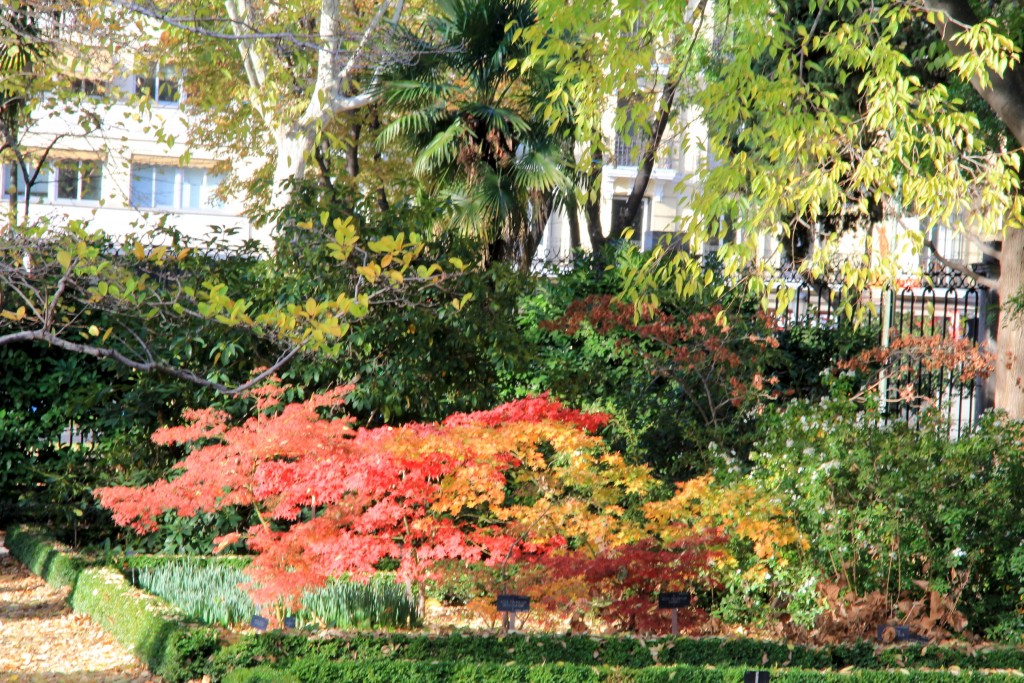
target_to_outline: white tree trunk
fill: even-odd
[[[289,126],[280,128],[275,132],[275,162],[270,201],[270,208],[275,215],[285,208],[291,200],[295,182],[301,179],[305,174],[306,160],[312,149],[314,134],[305,130]]]

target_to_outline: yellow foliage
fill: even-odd
[[[807,541],[798,531],[790,513],[775,500],[769,498],[752,486],[741,482],[726,486],[716,486],[714,476],[707,475],[677,484],[677,492],[671,499],[647,504],[644,508],[649,530],[660,535],[665,542],[672,542],[672,534],[689,533],[722,528],[732,537],[749,541],[758,560],[786,561],[780,554],[785,550],[803,550],[809,547]],[[727,555],[724,561],[732,565],[736,559]],[[764,567],[759,563],[750,570]]]

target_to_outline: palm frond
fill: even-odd
[[[462,120],[457,118],[444,130],[433,137],[417,156],[412,170],[417,176],[429,174],[440,168],[452,164],[458,156],[460,148],[460,138],[469,132]]]
[[[519,220],[523,213],[522,207],[524,206],[521,195],[517,190],[513,177],[508,174],[491,171],[488,169],[479,180],[479,200],[484,211],[500,223]]]
[[[461,109],[464,113],[480,119],[486,122],[488,127],[509,136],[530,132],[530,124],[514,111],[507,108],[477,103],[465,104]]]
[[[447,101],[459,94],[461,89],[453,84],[444,82],[416,80],[390,81],[382,87],[384,99],[387,104],[404,110],[416,107],[420,107],[441,101]]]
[[[450,119],[452,115],[442,106],[435,106],[410,112],[397,118],[381,129],[375,142],[378,149],[385,149],[396,142],[430,134],[439,127],[446,126],[445,119]]]
[[[526,192],[539,191],[545,192],[557,189],[566,190],[572,186],[572,182],[564,170],[564,161],[561,154],[561,150],[552,145],[531,149],[517,158],[514,164],[514,178],[516,186],[522,191]]]

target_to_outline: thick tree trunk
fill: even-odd
[[[304,178],[307,158],[312,149],[313,136],[301,131],[295,131],[290,126],[276,131],[276,156],[271,190],[270,205],[272,212],[276,214],[285,208],[291,200],[295,182]]]
[[[999,322],[995,347],[996,355],[994,400],[996,409],[1004,410],[1012,419],[1024,419],[1024,342],[1024,315],[1014,315],[1007,308],[1009,299],[1020,293],[1024,284],[1024,230],[1014,229],[1007,232],[1002,243],[999,284],[1000,306]]]
[[[1024,231],[1017,229],[1006,230],[1002,244],[998,293],[1000,311],[997,331],[994,399],[995,407],[1006,411],[1011,418],[1024,420],[1024,316],[1009,313],[1007,302],[1020,293],[1024,280]],[[1019,62],[1002,74],[988,73],[991,81],[986,87],[977,77],[970,83],[1014,137],[1019,145],[1024,145],[1024,66]],[[923,9],[942,13],[936,19],[941,38],[954,55],[965,55],[970,48],[956,39],[967,28],[978,24],[979,18],[967,0],[924,0]]]

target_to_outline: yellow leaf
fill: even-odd
[[[99,328],[95,325],[90,325],[88,329],[89,335],[93,337],[99,336],[100,332]]]

